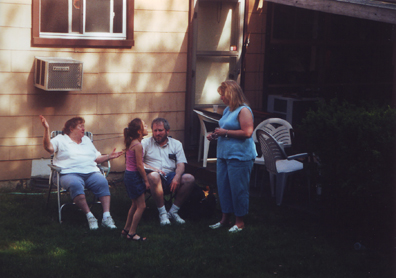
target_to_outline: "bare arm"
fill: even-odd
[[[143,161],[143,157],[142,152],[143,152],[143,148],[141,144],[138,144],[133,148],[135,153],[136,163],[137,168],[142,178],[145,183],[146,187],[146,189],[149,189],[149,184],[147,176],[145,170]]]
[[[183,163],[178,163],[176,167],[175,174],[175,175],[170,186],[171,193],[172,192],[176,192],[174,191],[176,190],[180,187],[181,183],[181,179],[183,172],[184,174],[185,168],[185,164]]]
[[[114,148],[111,154],[106,155],[102,155],[96,158],[95,162],[99,164],[103,163],[103,162],[111,160],[117,158],[123,154],[124,153],[123,151],[117,152],[116,153],[116,148]]]
[[[50,140],[50,136],[49,125],[46,119],[41,114],[40,116],[40,120],[44,128],[43,142],[43,146],[46,151],[51,154],[55,153],[54,152],[54,148]]]
[[[242,108],[238,116],[238,118],[241,128],[240,130],[231,130],[221,129],[223,128],[216,129],[214,133],[218,135],[219,136],[225,136],[242,139],[246,138],[250,138],[252,136],[254,129],[253,118],[252,114],[248,108],[244,107],[245,108]]]
[[[155,172],[161,173],[160,174],[165,176],[166,175],[164,171],[163,173],[163,171],[152,166],[147,164],[148,163],[143,163],[143,164],[146,169],[150,169],[154,171]]]

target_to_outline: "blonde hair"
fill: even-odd
[[[233,111],[240,106],[246,104],[248,104],[248,102],[242,90],[242,89],[236,81],[232,80],[228,80],[221,83],[217,90],[219,94],[225,96],[229,102],[229,106],[231,111]]]

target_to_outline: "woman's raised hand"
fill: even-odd
[[[109,156],[109,159],[114,159],[119,157],[124,153],[123,151],[117,152],[116,153],[116,148],[114,148],[112,152]]]
[[[41,122],[44,128],[49,129],[49,125],[47,121],[44,116],[40,115],[39,115]]]

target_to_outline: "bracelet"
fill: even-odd
[[[226,130],[225,138],[228,138],[228,130]]]
[[[108,162],[110,159],[110,155],[109,154],[107,155],[108,159],[107,158]]]

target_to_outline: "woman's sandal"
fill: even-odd
[[[139,241],[145,241],[148,239],[146,238],[140,237],[137,239],[133,238],[138,234],[136,233],[132,235],[131,234],[127,234],[127,238],[128,240]]]
[[[127,230],[123,229],[121,233],[121,237],[127,237],[128,233],[129,235],[129,230]]]

